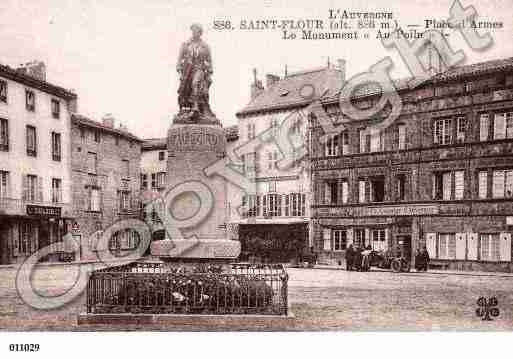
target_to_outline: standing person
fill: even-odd
[[[420,255],[421,257],[421,263],[422,265],[421,270],[423,270],[427,272],[430,259],[429,254],[426,247],[424,246],[422,250]]]
[[[358,246],[356,246],[354,255],[353,260],[353,264],[355,268],[357,271],[361,271],[363,255],[362,257],[362,249]]]
[[[416,271],[420,271],[422,268],[422,261],[420,249],[417,248],[416,250],[415,257],[415,267]]]
[[[354,252],[353,246],[354,245],[350,244],[345,253],[346,265],[346,269],[347,271],[351,271],[353,270]]]

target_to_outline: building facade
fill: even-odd
[[[321,262],[336,263],[344,260],[346,249],[350,244],[403,254],[413,261],[415,251],[425,246],[430,254],[432,265],[455,269],[511,271],[511,238],[513,224],[513,58],[458,67],[438,74],[419,87],[410,90],[405,81],[396,81],[396,87],[402,101],[402,112],[395,122],[382,131],[374,131],[372,125],[387,118],[390,109],[386,108],[373,118],[361,121],[350,121],[340,111],[337,97],[323,100],[325,110],[336,121],[344,121],[345,130],[324,144],[317,140],[324,134],[314,117],[312,124],[312,172],[314,195],[312,218],[315,247]],[[380,93],[367,87],[351,100],[358,106],[366,109],[378,101]]]
[[[71,125],[70,118],[77,106],[77,97],[73,92],[46,82],[45,67],[43,63],[37,62],[28,64],[16,70],[0,64],[0,264],[19,263],[38,250],[52,243],[61,241],[64,234],[68,232],[73,216],[71,202],[71,150],[70,137]],[[49,255],[48,260],[60,259],[58,255]]]
[[[99,235],[109,226],[120,220],[141,217],[140,204],[140,190],[141,140],[129,132],[123,126],[115,127],[115,120],[110,116],[104,117],[101,123],[74,113],[71,120],[72,185],[73,209],[75,220],[73,228],[76,235],[80,237],[81,247],[80,260],[93,260],[97,258],[99,250],[103,249],[98,243]],[[135,248],[138,243],[138,237],[136,231],[115,232],[109,242],[109,248],[112,253],[121,252]]]
[[[280,261],[290,261],[296,259],[311,246],[309,220],[310,222],[311,182],[307,159],[294,152],[293,165],[288,167],[280,166],[280,162],[284,159],[282,151],[276,141],[265,141],[264,137],[277,136],[285,121],[290,121],[289,137],[294,148],[308,142],[308,121],[303,110],[315,99],[325,94],[333,94],[343,81],[345,70],[342,60],[337,67],[330,66],[287,74],[282,78],[275,75],[267,75],[265,88],[255,75],[254,82],[251,86],[251,102],[237,113],[239,132],[239,139],[234,149],[239,149],[262,138],[262,143],[251,152],[237,156],[236,152],[231,157],[236,159],[240,165],[240,171],[254,184],[256,193],[248,193],[235,186],[229,186],[229,201],[228,205],[230,226],[241,243],[243,260]]]

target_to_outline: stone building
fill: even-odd
[[[70,226],[73,215],[71,205],[71,189],[70,116],[76,111],[77,97],[73,92],[46,82],[45,64],[40,62],[32,62],[15,69],[0,64],[0,264],[19,263],[38,250],[52,243],[61,241]],[[51,255],[46,259],[59,259],[59,255]]]
[[[395,122],[382,131],[373,131],[371,125],[388,117],[390,108],[386,108],[373,118],[344,123],[346,129],[323,144],[318,140],[323,133],[316,120],[312,120],[312,169],[314,196],[312,215],[315,247],[321,261],[335,263],[344,259],[347,245],[370,246],[378,250],[390,250],[414,258],[415,251],[424,246],[429,250],[432,265],[463,270],[490,270],[511,271],[511,235],[513,228],[513,57],[458,67],[440,73],[418,87],[409,90],[406,81],[396,81],[396,87],[402,100],[402,112]],[[379,99],[380,92],[369,86],[363,86],[351,100],[359,107],[368,108]],[[323,100],[324,109],[335,120],[347,121],[340,112],[338,95]]]
[[[154,138],[150,139],[144,139],[141,148],[140,182],[141,204],[143,206],[165,194],[166,184],[166,176],[170,175],[167,170],[167,161],[168,157],[167,144],[167,138]],[[153,210],[151,218],[146,218],[146,221],[151,221],[153,233],[153,240],[160,240],[165,238],[165,233],[161,222],[158,217],[157,212]],[[238,130],[237,126],[232,126],[224,129],[227,143],[227,152],[235,144],[238,138]]]
[[[141,140],[129,132],[122,126],[116,127],[114,119],[111,115],[104,116],[101,123],[74,113],[71,120],[72,186],[74,216],[76,221],[73,227],[76,234],[80,235],[82,246],[80,260],[91,260],[97,258],[97,236],[109,226],[120,220],[141,217],[139,194],[141,185],[140,184]],[[113,253],[137,247],[137,233],[132,231],[124,231],[120,233],[116,232],[109,242],[109,248]]]
[[[236,186],[229,186],[229,195],[230,201],[228,205],[230,226],[242,244],[242,259],[251,259],[269,261],[284,261],[295,260],[311,245],[309,231],[311,193],[310,188],[310,173],[307,160],[294,152],[293,165],[287,168],[280,167],[279,163],[283,158],[282,150],[278,146],[276,142],[271,140],[261,145],[253,151],[239,157],[241,172],[255,184],[256,194],[247,193]],[[251,101],[235,115],[238,119],[239,137],[236,147],[241,147],[260,138],[276,135],[285,121],[290,121],[290,137],[294,148],[299,143],[308,143],[308,121],[303,110],[315,99],[323,95],[333,95],[344,79],[346,65],[340,60],[338,66],[328,66],[292,73],[286,73],[284,77],[267,74],[265,88],[256,75],[251,88]]]

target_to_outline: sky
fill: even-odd
[[[283,76],[285,67],[292,72],[325,65],[339,58],[346,59],[347,78],[365,70],[386,56],[390,56],[394,62],[393,77],[407,76],[407,71],[397,51],[385,49],[377,39],[359,40],[283,40],[280,31],[214,30],[213,21],[228,20],[238,26],[241,20],[282,19],[320,19],[327,21],[329,8],[359,11],[390,11],[401,24],[422,24],[425,18],[447,19],[452,0],[399,0],[291,1],[212,0],[208,1],[157,0],[0,0],[0,63],[12,66],[34,60],[43,60],[47,66],[47,80],[51,83],[75,90],[79,98],[79,112],[99,121],[105,113],[112,113],[117,120],[124,123],[133,133],[142,138],[164,137],[178,108],[177,95],[178,79],[175,68],[180,45],[190,37],[190,24],[198,22],[204,26],[204,39],[211,47],[214,67],[213,84],[210,91],[211,107],[224,126],[236,124],[235,113],[249,102],[253,68],[257,69],[258,77],[263,80],[267,72]],[[463,6],[474,5],[481,19],[504,22],[504,28],[491,31],[494,43],[487,51],[479,52],[471,50],[459,34],[452,34],[449,40],[454,49],[463,49],[469,63],[513,56],[513,0],[464,0]]]

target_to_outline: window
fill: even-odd
[[[157,173],[157,182],[158,188],[163,188],[165,187],[166,179],[166,172],[161,172]]]
[[[121,213],[129,211],[131,206],[130,205],[130,192],[128,191],[118,191],[119,210]]]
[[[159,161],[163,161],[165,158],[165,152],[163,151],[159,151],[158,157],[159,155]]]
[[[10,195],[9,185],[10,186],[9,172],[5,171],[0,171],[0,198],[8,198]]]
[[[332,230],[333,242],[333,250],[336,251],[346,250],[347,238],[347,232],[344,230]]]
[[[157,173],[152,173],[151,176],[151,185],[152,189],[156,189],[158,188],[157,181]]]
[[[354,232],[355,237],[354,238],[354,242],[355,246],[357,246],[361,247],[365,245],[366,238],[365,233],[365,229],[361,229],[355,229]]]
[[[96,174],[97,172],[97,155],[96,153],[88,152],[87,161],[87,169],[88,173],[92,174]]]
[[[341,192],[342,190],[341,197],[342,197],[341,199],[343,204],[347,204],[348,202],[348,197],[349,193],[348,188],[348,182],[345,180],[344,179],[341,183]]]
[[[372,242],[371,243],[372,249],[378,251],[384,251],[386,250],[388,246],[386,242],[386,240],[385,229],[373,229],[371,233]]]
[[[9,149],[9,135],[8,120],[4,119],[0,119],[0,151],[8,151]]]
[[[451,172],[438,172],[433,175],[433,199],[438,200],[451,200],[451,186],[452,176]]]
[[[398,149],[400,150],[404,150],[406,147],[406,125],[402,124],[400,124],[397,129],[398,133]]]
[[[513,112],[506,112],[504,113],[496,113],[494,119],[494,134],[493,139],[496,140],[504,139],[508,138],[509,139],[513,138]]]
[[[277,216],[281,216],[281,196],[278,194],[268,194],[264,196],[264,216],[268,216],[272,217]]]
[[[267,166],[269,170],[276,169],[278,166],[278,151],[269,151],[267,155],[268,155],[268,166]]]
[[[434,121],[434,143],[437,144],[444,145],[449,144],[452,142],[451,133],[451,119],[439,119]]]
[[[254,139],[255,137],[255,124],[253,123],[248,123],[247,126],[247,134],[248,140]]]
[[[326,140],[325,145],[325,156],[338,156],[339,154],[339,136],[337,135],[329,135]]]
[[[241,156],[242,161],[242,165],[244,173],[249,173],[257,170],[258,156],[257,152],[252,152],[254,153],[248,153]]]
[[[32,112],[36,111],[35,110],[35,94],[34,92],[30,90],[26,90],[25,92],[26,98],[26,110]]]
[[[338,202],[338,184],[336,180],[325,181],[325,204],[337,204]]]
[[[499,234],[481,234],[479,240],[480,238],[480,260],[485,261],[499,261],[500,255],[500,238]]]
[[[23,199],[28,202],[33,202],[42,201],[42,179],[34,175],[26,175],[24,178],[24,184]]]
[[[488,197],[488,175],[487,171],[479,171],[478,176],[478,196],[480,199],[484,199]]]
[[[148,188],[148,175],[146,174],[141,174],[140,176],[141,186],[141,190],[142,188],[144,190]]]
[[[27,144],[26,142],[27,155],[29,156],[36,157],[37,155],[37,139],[36,128],[32,126],[27,125],[26,128],[26,138]]]
[[[52,159],[55,161],[61,161],[61,135],[60,133],[52,132]]]
[[[130,164],[129,160],[122,160],[122,164],[123,176],[125,178],[130,178]]]
[[[60,117],[60,103],[58,100],[54,99],[51,100],[51,105],[52,117],[56,119],[59,119]]]
[[[438,259],[456,259],[456,238],[454,233],[442,233],[438,235]]]
[[[89,206],[88,210],[94,212],[99,212],[101,211],[101,207],[100,203],[101,197],[100,189],[96,187],[89,187]]]
[[[109,250],[118,250],[122,249],[127,250],[132,250],[138,247],[140,242],[139,234],[136,231],[129,229],[119,231],[115,232],[109,240]]]
[[[260,196],[256,195],[244,195],[242,198],[242,206],[244,210],[243,216],[248,217],[255,217],[260,216]]]
[[[52,203],[61,203],[62,201],[62,180],[57,178],[52,178],[52,194],[51,192]]]
[[[406,176],[403,174],[399,174],[397,177],[397,200],[400,201],[404,201],[406,196],[405,195],[405,190]]]
[[[101,134],[99,130],[93,130],[94,136],[94,141],[98,143],[100,143],[101,139]]]
[[[487,114],[481,114],[480,117],[480,141],[487,141],[489,136],[489,115]]]
[[[8,86],[6,81],[2,80],[0,80],[0,102],[8,103],[7,102],[7,92]]]
[[[273,193],[276,192],[276,181],[271,181],[269,182],[268,183],[268,191],[269,193]]]
[[[302,193],[291,193],[288,197],[289,202],[290,200],[290,215],[293,216],[297,216],[301,217],[306,216],[306,195]]]
[[[493,170],[492,198],[513,198],[513,169],[509,169],[507,170]]]
[[[385,178],[382,176],[378,176],[380,177],[375,177],[370,179],[370,189],[371,199],[370,197],[371,202],[384,202],[385,190]]]
[[[456,138],[458,143],[462,143],[465,142],[467,123],[467,118],[463,116],[461,116],[456,118],[456,130],[457,130],[456,134]]]

